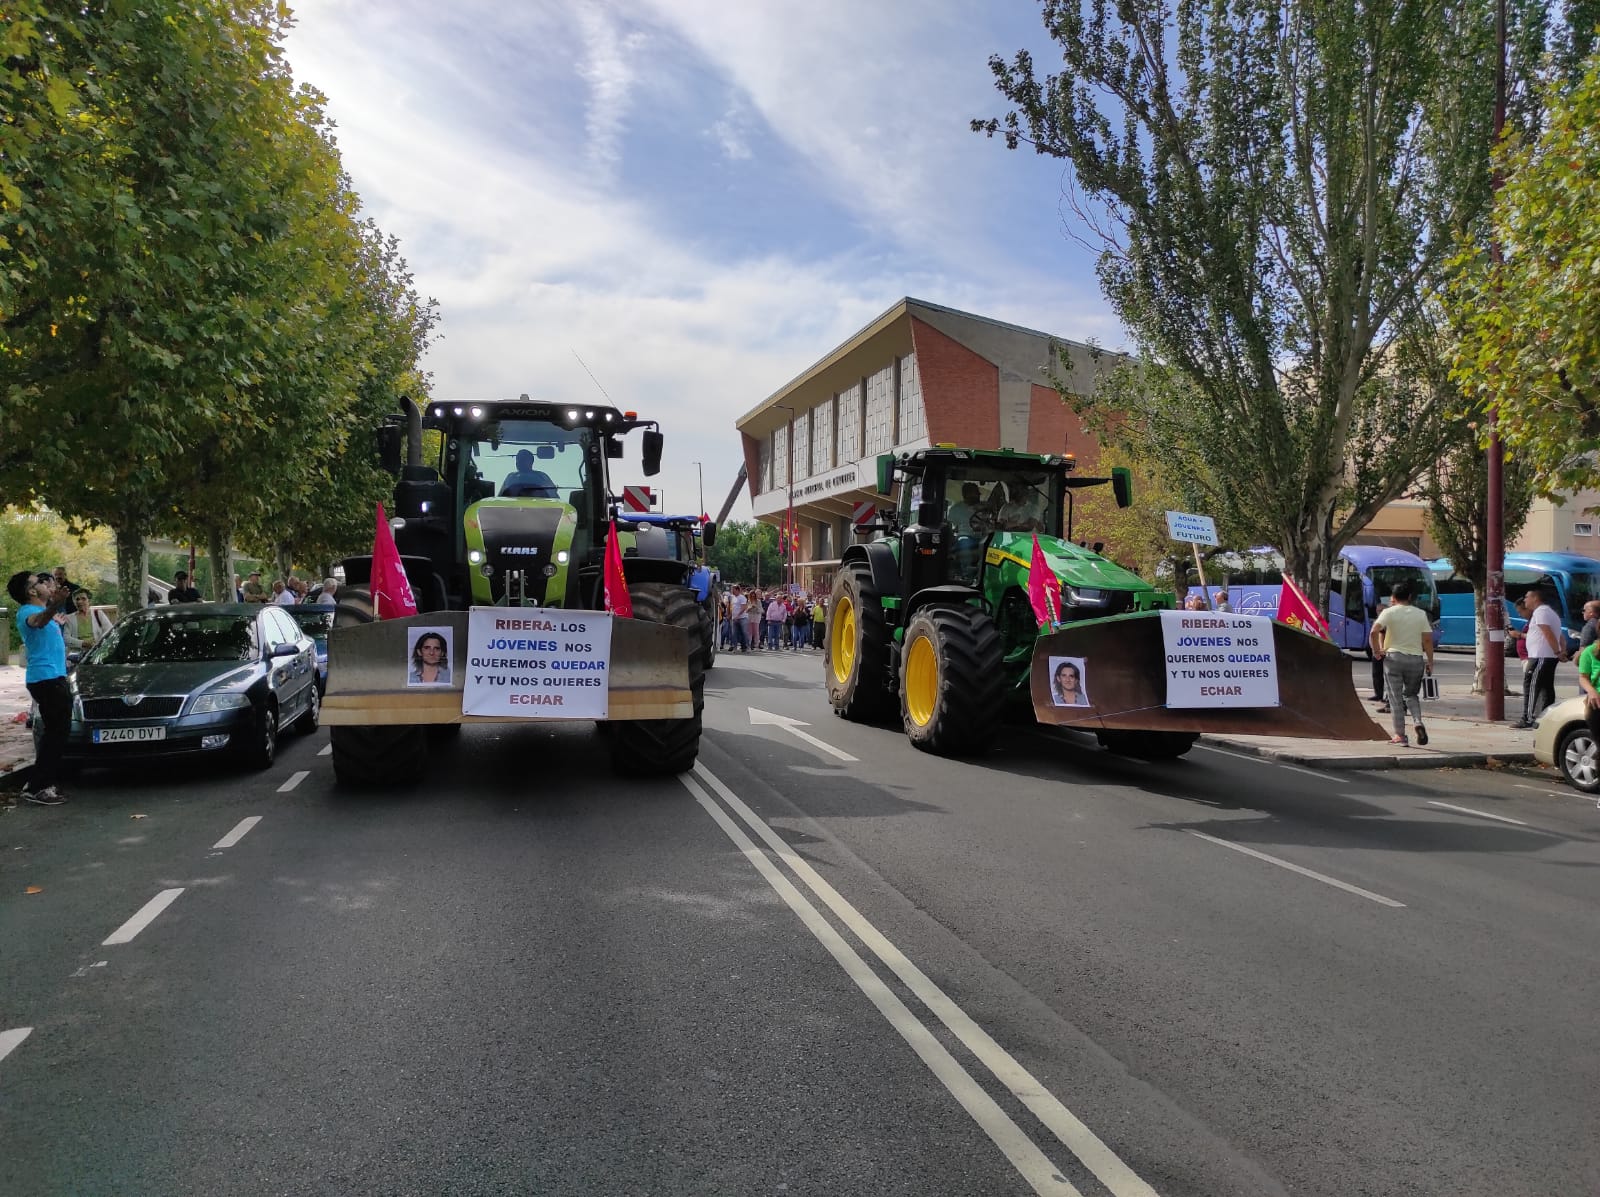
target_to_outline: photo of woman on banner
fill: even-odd
[[[1084,659],[1071,657],[1051,657],[1049,660],[1052,702],[1058,706],[1091,706],[1086,689],[1086,671]]]
[[[450,664],[453,628],[445,627],[422,627],[409,629],[410,666],[406,686],[450,686],[452,682]]]

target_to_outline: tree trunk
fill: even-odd
[[[221,527],[213,526],[207,529],[207,539],[208,555],[212,577],[212,598],[219,602],[233,602],[236,597],[232,585],[232,572],[230,556],[228,552],[229,537]]]
[[[284,542],[277,546],[277,565],[279,576],[287,581],[292,571],[293,560],[290,546]]]
[[[117,572],[119,603],[119,616],[146,607],[148,557],[142,529],[119,526],[114,529],[117,558]]]

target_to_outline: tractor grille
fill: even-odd
[[[86,699],[83,704],[84,716],[87,721],[134,720],[176,716],[184,703],[184,696],[147,696],[138,704],[130,706],[120,698]]]

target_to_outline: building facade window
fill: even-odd
[[[840,462],[853,462],[862,456],[861,439],[862,407],[862,386],[858,384],[835,395],[836,427],[836,460]]]
[[[899,358],[898,433],[897,443],[902,445],[914,443],[925,438],[926,425],[919,373],[915,353]]]
[[[810,412],[799,413],[791,426],[794,440],[794,451],[792,455],[795,481],[799,481],[811,475],[810,435]]]
[[[894,367],[887,366],[868,377],[865,383],[866,397],[866,416],[865,420],[866,442],[864,456],[873,456],[892,451],[895,440],[895,397],[893,391]]]
[[[773,489],[786,488],[789,484],[788,426],[784,425],[776,430],[773,435],[773,467],[772,471]]]
[[[832,469],[834,465],[834,399],[830,397],[811,411],[812,474],[820,474]]]
[[[759,450],[759,472],[755,494],[769,493],[773,487],[773,465],[774,461],[773,442],[773,437],[769,435],[761,440]]]
[[[1595,536],[1595,526],[1593,522],[1575,522],[1573,525],[1573,536],[1590,537]]]

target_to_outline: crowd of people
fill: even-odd
[[[282,606],[305,605],[336,606],[339,582],[330,576],[317,585],[291,574],[273,581],[269,590],[262,582],[261,570],[251,570],[247,578],[237,573],[233,576],[232,593],[233,601],[245,603],[271,603]],[[164,598],[155,590],[148,595],[150,602],[183,603],[196,603],[204,601],[200,591],[193,587],[187,571],[179,570],[174,574],[172,586]]]
[[[798,651],[809,647],[822,648],[826,617],[826,601],[801,592],[797,593],[782,589],[764,591],[735,584],[722,594],[719,618],[719,642],[722,649],[741,651]]]

